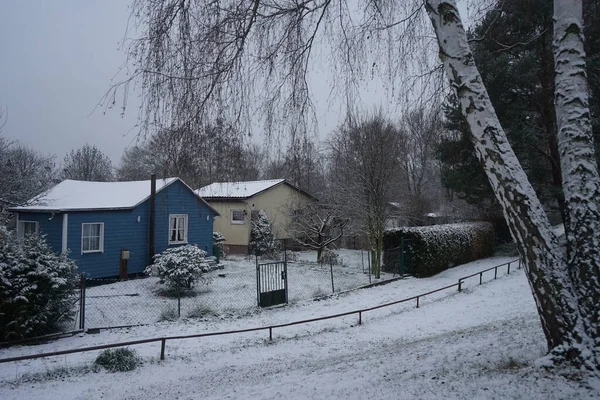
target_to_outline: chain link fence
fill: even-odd
[[[121,327],[175,320],[179,318],[202,318],[237,316],[253,313],[258,310],[257,293],[257,264],[272,261],[274,258],[249,256],[231,256],[221,260],[219,265],[203,275],[203,279],[191,290],[178,293],[171,291],[155,277],[130,278],[126,280],[114,279],[83,279],[82,283],[79,322],[79,329]],[[367,251],[340,249],[335,251],[336,257],[330,258],[321,264],[316,261],[316,251],[287,252],[287,279],[289,303],[312,299],[356,288],[376,281],[369,272],[370,268]],[[390,279],[395,274],[382,272],[380,280]],[[282,261],[283,257],[279,256],[277,261]]]

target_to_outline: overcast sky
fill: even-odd
[[[128,112],[122,117],[118,110],[110,110],[105,114],[102,108],[93,110],[111,84],[111,80],[125,60],[125,54],[118,46],[123,37],[129,15],[128,0],[15,0],[4,2],[0,14],[0,107],[9,115],[1,135],[19,141],[46,154],[55,154],[59,164],[69,150],[78,148],[87,143],[95,145],[117,164],[124,148],[135,143],[138,100],[130,95]],[[327,82],[320,82],[312,86],[324,91],[315,93],[321,138],[336,127],[344,113],[338,107],[328,105]],[[377,107],[389,108],[383,88],[375,82],[367,82],[366,97],[359,108],[370,109]]]
[[[2,133],[5,137],[16,139],[44,153],[55,154],[59,163],[70,149],[79,147],[86,143],[94,144],[114,160],[119,161],[123,148],[135,140],[135,131],[127,134],[136,123],[137,113],[134,108],[123,117],[116,111],[108,112],[105,116],[101,110],[92,111],[110,85],[111,79],[124,59],[124,53],[118,50],[118,44],[124,34],[129,13],[127,0],[91,0],[15,1],[4,2],[0,14],[0,105],[9,115]]]

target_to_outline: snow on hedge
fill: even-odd
[[[488,222],[471,222],[418,227],[407,227],[388,230],[384,233],[384,270],[389,271],[396,271],[400,262],[400,249],[404,238],[404,260],[410,260],[413,268],[413,274],[418,277],[424,277],[431,276],[454,266],[487,257],[492,254],[495,240],[493,225]]]

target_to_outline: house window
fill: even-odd
[[[104,223],[82,223],[82,254],[84,253],[103,252],[104,240]]]
[[[23,238],[27,235],[36,234],[38,233],[38,222],[34,221],[20,221],[22,220],[18,221],[18,225],[17,229],[18,237]]]
[[[231,210],[231,224],[244,224],[245,222],[245,214],[244,210]]]
[[[169,216],[169,244],[180,244],[188,242],[188,214],[173,214]]]

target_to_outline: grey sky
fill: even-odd
[[[117,47],[124,34],[129,15],[128,0],[12,0],[4,3],[0,11],[0,44],[2,61],[0,65],[0,106],[8,113],[8,120],[2,132],[3,136],[20,141],[45,154],[54,154],[60,164],[68,151],[88,143],[95,145],[117,164],[125,147],[135,144],[138,100],[132,92],[129,97],[129,108],[123,117],[118,110],[109,110],[105,115],[102,108],[91,112],[111,84],[111,80],[125,60],[125,53]],[[327,78],[318,74],[312,86],[319,124],[319,133],[322,137],[335,128],[344,116],[339,104],[330,104]],[[378,106],[391,111],[398,105],[386,94],[381,81],[376,80],[367,81],[360,108],[367,110]]]
[[[127,0],[102,0],[16,1],[4,2],[0,14],[0,43],[2,62],[0,66],[0,106],[8,113],[8,120],[2,132],[5,137],[16,139],[44,153],[55,154],[59,163],[70,148],[77,148],[86,143],[95,144],[116,162],[120,159],[123,148],[135,140],[135,131],[127,134],[136,123],[137,113],[134,107],[122,118],[117,110],[105,114],[100,109],[90,115],[96,104],[109,86],[111,79],[124,59],[124,53],[118,50],[118,42],[123,37],[129,13]]]

